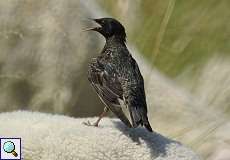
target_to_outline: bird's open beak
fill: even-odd
[[[100,25],[100,26],[96,27],[92,27],[84,29],[83,31],[99,31],[101,29],[101,25],[100,24],[98,20],[96,19],[89,19],[95,22]]]

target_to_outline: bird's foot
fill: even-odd
[[[83,122],[83,124],[89,126],[93,126],[98,127],[98,123],[96,123],[96,122],[92,124],[90,121],[86,121],[88,122]]]

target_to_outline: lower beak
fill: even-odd
[[[95,31],[97,27],[92,28],[94,27],[90,28],[83,29],[84,33],[86,31]]]

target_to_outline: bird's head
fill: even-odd
[[[90,30],[99,32],[100,33],[107,39],[113,36],[114,36],[121,39],[121,40],[125,42],[126,40],[126,36],[125,29],[120,22],[115,19],[111,18],[102,18],[98,19],[91,19],[101,26],[87,29],[85,30]]]

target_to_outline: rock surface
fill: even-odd
[[[82,124],[82,122],[89,120],[94,122],[95,118],[85,119],[86,118],[78,119],[65,116],[48,114],[36,112],[17,111],[17,112],[0,113],[0,121],[5,123],[0,123],[0,133],[1,137],[22,137],[22,153],[25,160],[29,159],[36,160],[62,160],[66,159],[70,160],[83,159],[92,160],[96,159],[105,160],[141,160],[187,160],[199,160],[200,158],[192,151],[178,142],[169,139],[159,134],[147,132],[144,128],[130,129],[124,126],[119,120],[106,118],[104,119],[99,127],[90,127]]]

